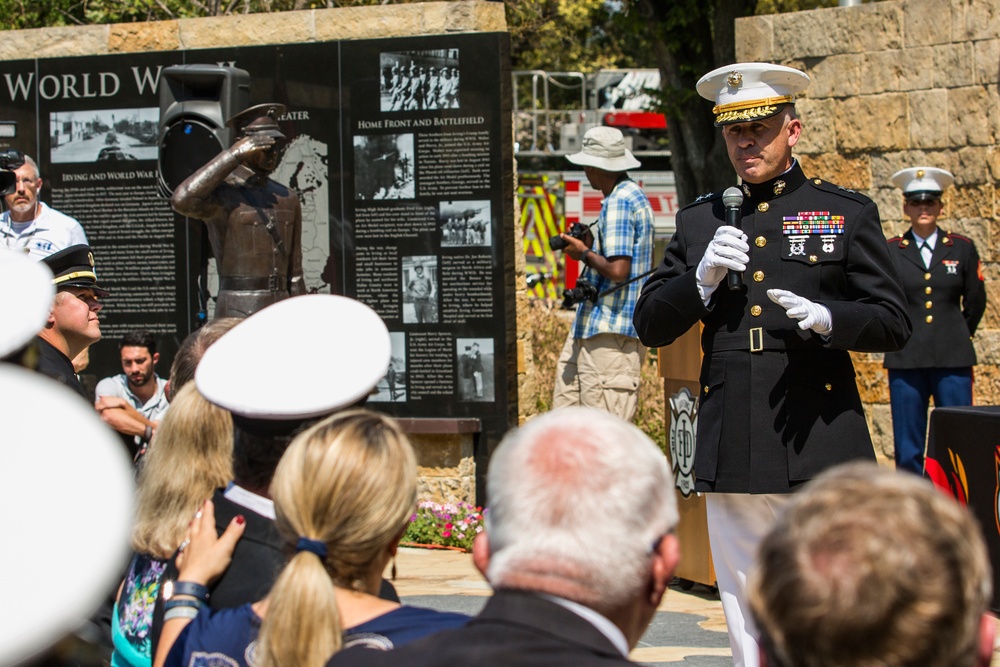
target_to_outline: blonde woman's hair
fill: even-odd
[[[281,459],[271,485],[278,529],[287,544],[294,546],[301,537],[325,544],[327,557],[323,558],[310,551],[296,552],[277,579],[269,595],[268,609],[259,634],[258,667],[282,665],[321,666],[342,646],[342,627],[335,597],[335,586],[364,591],[366,580],[403,529],[416,503],[416,459],[408,440],[394,419],[366,410],[350,410],[330,417],[297,436]]]
[[[157,431],[139,476],[135,520],[131,545],[135,551],[163,559],[169,558],[180,543],[190,521],[202,503],[211,496],[214,490],[227,484],[232,478],[233,427],[230,413],[208,402],[192,384],[182,388],[174,397]]]

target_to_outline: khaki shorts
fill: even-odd
[[[572,406],[582,406],[599,408],[629,421],[634,417],[637,407],[640,371],[645,349],[637,339],[618,334],[601,334],[585,339],[574,339],[570,331],[557,365],[553,401],[553,408]]]

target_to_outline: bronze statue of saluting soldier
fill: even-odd
[[[220,281],[214,317],[246,317],[270,304],[288,297],[306,293],[302,267],[301,234],[302,221],[300,202],[295,192],[268,177],[279,164],[287,140],[276,122],[286,109],[282,104],[267,103],[251,107],[234,116],[226,124],[238,133],[238,139],[179,185],[171,199],[172,207],[180,214],[203,221],[206,225],[213,253],[216,259]]]

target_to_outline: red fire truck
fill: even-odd
[[[600,213],[602,194],[590,187],[583,171],[566,161],[565,156],[579,150],[584,132],[598,124],[622,129],[630,149],[642,163],[642,168],[629,172],[649,196],[654,211],[657,248],[661,248],[673,232],[677,203],[673,175],[669,167],[669,150],[665,149],[666,118],[652,109],[652,100],[645,90],[659,88],[659,72],[655,70],[602,70],[591,74],[533,70],[513,72],[516,151],[518,166],[518,194],[529,291],[539,297],[559,299],[564,289],[574,286],[579,270],[576,262],[549,247],[549,240],[575,222],[591,223]]]

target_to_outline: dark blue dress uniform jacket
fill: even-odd
[[[725,209],[719,194],[701,198],[678,213],[676,232],[656,273],[645,283],[633,318],[640,340],[650,348],[668,345],[700,320],[704,325],[702,337],[703,360],[694,469],[696,490],[735,493],[786,493],[838,462],[875,458],[848,350],[873,352],[899,350],[912,332],[899,277],[890,260],[876,205],[867,197],[817,179],[807,180],[797,162],[790,171],[769,182],[743,185],[742,228],[749,238],[750,258],[742,291],[730,292],[724,279],[706,308],[697,291],[695,270],[717,228],[725,223]],[[828,339],[804,330],[765,294],[771,288],[785,289],[831,309],[832,332]]]
[[[968,238],[947,232],[939,228],[937,242],[933,251],[930,267],[926,268],[920,255],[918,244],[911,231],[888,241],[890,256],[899,273],[908,303],[908,313],[913,325],[913,334],[903,350],[885,354],[884,367],[894,369],[935,368],[961,368],[976,365],[976,354],[971,339],[986,309],[986,292],[980,269],[980,259],[972,241]]]

